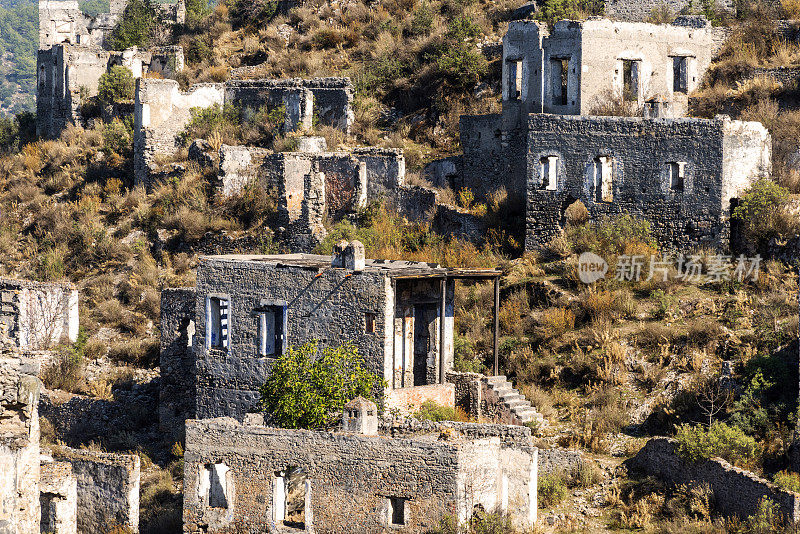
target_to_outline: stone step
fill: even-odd
[[[508,404],[514,401],[521,400],[526,400],[524,396],[520,394],[516,393],[517,394],[510,394],[500,397],[503,402],[507,404]]]
[[[498,397],[502,397],[504,395],[512,394],[513,392],[513,387],[509,384],[510,385],[499,388],[492,388],[492,390]]]
[[[530,402],[523,398],[519,398],[514,400],[505,402],[506,406],[513,410],[517,410],[524,407],[531,407]]]
[[[529,405],[524,407],[520,407],[514,410],[514,413],[518,415],[521,414],[538,414],[538,411],[534,408]]]
[[[496,375],[498,376],[494,376],[486,377],[484,380],[490,385],[507,382],[507,377],[504,375]]]

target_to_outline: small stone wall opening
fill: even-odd
[[[214,508],[228,509],[230,504],[228,489],[228,474],[229,468],[222,463],[204,465],[202,471],[200,479],[200,497],[206,501],[209,507]]]
[[[376,314],[371,312],[365,312],[365,333],[376,333]]]
[[[673,92],[678,93],[688,93],[688,58],[684,56],[675,56],[673,59]]]
[[[622,60],[623,82],[623,88],[622,97],[624,101],[638,101],[638,81],[641,63],[641,61],[635,60]]]
[[[542,189],[554,191],[557,190],[557,178],[558,156],[545,156],[540,159],[540,181]]]
[[[274,484],[273,505],[273,517],[276,523],[281,523],[285,526],[296,529],[305,530],[306,526],[306,504],[308,497],[307,493],[310,489],[305,470],[295,466],[291,466],[282,471],[277,472]]]
[[[599,156],[594,159],[593,168],[595,197],[597,202],[613,202],[613,159],[609,156]]]
[[[229,300],[224,298],[210,297],[208,300],[208,346],[212,348],[227,349],[229,338]]]
[[[275,357],[279,356],[283,353],[284,327],[284,323],[285,311],[283,307],[275,306],[267,306],[258,311],[259,329],[259,352],[262,357]]]
[[[569,69],[569,57],[564,58],[555,58],[551,59],[551,74],[552,100],[554,105],[564,106],[568,104],[568,91]]]
[[[390,521],[392,526],[402,526],[406,524],[406,516],[405,511],[406,499],[399,497],[388,497],[390,512]]]
[[[508,94],[510,100],[518,100],[521,98],[522,84],[522,59],[507,59],[508,73]]]
[[[434,382],[431,375],[435,373],[435,364],[432,369],[432,361],[435,361],[435,346],[436,334],[435,329],[438,317],[438,312],[436,304],[422,304],[414,306],[414,341],[413,364],[413,386],[423,386]]]
[[[668,181],[670,190],[677,192],[681,192],[684,190],[685,168],[685,162],[667,162]]]

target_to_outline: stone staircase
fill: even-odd
[[[506,376],[500,375],[481,378],[484,385],[494,392],[501,406],[506,408],[515,419],[521,424],[533,422],[540,427],[546,425],[545,419],[531,404],[529,400],[515,388],[511,382],[507,380]]]

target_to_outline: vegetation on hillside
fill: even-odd
[[[35,98],[36,76],[36,52],[38,45],[38,3],[28,0],[11,1],[5,0],[0,3],[0,115],[14,114],[33,110]]]

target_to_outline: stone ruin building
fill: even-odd
[[[7,337],[17,348],[34,350],[48,348],[64,339],[73,342],[77,339],[79,327],[78,291],[72,283],[47,283],[1,278],[0,283],[0,338]]]
[[[134,168],[135,184],[150,187],[159,167],[159,162],[177,152],[180,141],[178,137],[190,122],[192,108],[200,109],[230,104],[256,111],[263,106],[272,109],[283,106],[285,110],[285,121],[282,129],[286,132],[310,130],[316,117],[320,124],[335,127],[348,133],[354,118],[352,108],[353,88],[349,78],[327,78],[271,80],[230,80],[224,83],[212,83],[194,84],[186,92],[180,91],[178,83],[173,80],[139,78],[136,88],[134,123]]]
[[[527,169],[526,249],[535,249],[543,246],[560,233],[566,208],[576,200],[581,200],[593,218],[625,212],[638,215],[650,222],[653,235],[662,246],[686,249],[700,245],[725,248],[731,245],[736,248],[742,237],[730,219],[741,195],[756,179],[769,176],[771,169],[771,141],[769,133],[761,123],[733,121],[726,116],[719,116],[715,119],[648,119],[607,117],[562,117],[545,114],[532,114],[528,116]]]
[[[229,418],[187,421],[184,481],[184,533],[221,533],[239,530],[275,532],[300,531],[304,532],[371,533],[394,531],[421,533],[436,528],[446,516],[465,524],[477,510],[506,513],[517,528],[528,529],[536,523],[538,450],[533,445],[530,431],[527,427],[462,423],[430,424],[423,428],[379,427],[376,405],[366,401],[345,409],[344,430],[330,431],[291,430],[264,426],[260,417],[250,415],[243,424]],[[348,411],[355,411],[358,424],[350,424]]]
[[[168,289],[161,293],[161,389],[159,411],[161,428],[179,430],[185,419],[227,416],[240,420],[257,406],[260,386],[265,382],[273,362],[290,347],[317,339],[320,346],[337,346],[346,341],[355,344],[368,369],[387,381],[383,410],[414,411],[426,399],[448,406],[460,405],[471,415],[513,425],[543,419],[505,378],[453,373],[453,336],[454,290],[456,280],[496,281],[500,271],[447,269],[429,263],[365,259],[362,244],[341,242],[332,256],[293,254],[266,256],[227,255],[201,257],[196,288]]]
[[[92,17],[83,14],[76,0],[41,0],[39,4],[39,49],[37,55],[37,135],[47,138],[57,138],[69,124],[84,124],[84,106],[88,99],[97,95],[99,78],[115,65],[126,66],[136,79],[153,72],[161,76],[173,76],[183,69],[184,59],[181,46],[166,46],[143,50],[133,48],[122,51],[109,51],[107,40],[126,8],[125,0],[111,0],[111,12]],[[159,11],[160,22],[165,25],[184,23],[185,15],[185,2],[181,0],[176,4],[154,4]],[[104,117],[132,114],[131,105],[123,108],[104,113]]]
[[[464,186],[482,196],[504,186],[512,198],[526,205],[526,249],[537,249],[561,232],[566,208],[577,199],[584,203],[592,217],[627,212],[648,220],[659,243],[664,247],[697,246],[729,247],[731,235],[730,215],[744,189],[771,172],[771,138],[761,124],[736,121],[721,116],[712,120],[679,118],[686,112],[688,94],[697,87],[719,43],[718,35],[700,17],[687,17],[671,25],[613,22],[601,19],[557,22],[552,33],[535,21],[512,21],[503,46],[503,108],[500,114],[461,117],[462,158],[450,163],[457,171],[449,179],[456,190]],[[616,96],[632,100],[643,107],[644,117],[585,116],[598,101]]]
[[[40,386],[38,362],[20,356],[18,351],[6,347],[0,355],[0,532],[7,534],[38,534],[42,532],[58,534],[92,534],[106,531],[115,525],[138,533],[139,511],[140,465],[139,456],[70,449],[64,446],[52,451],[40,450],[38,406]]]
[[[689,0],[606,0],[604,4],[604,14],[612,19],[632,22],[641,21],[647,21],[655,12],[666,9],[671,15],[695,13],[702,9],[702,3]],[[736,14],[736,3],[731,0],[715,0],[712,4],[713,8],[734,15]]]

